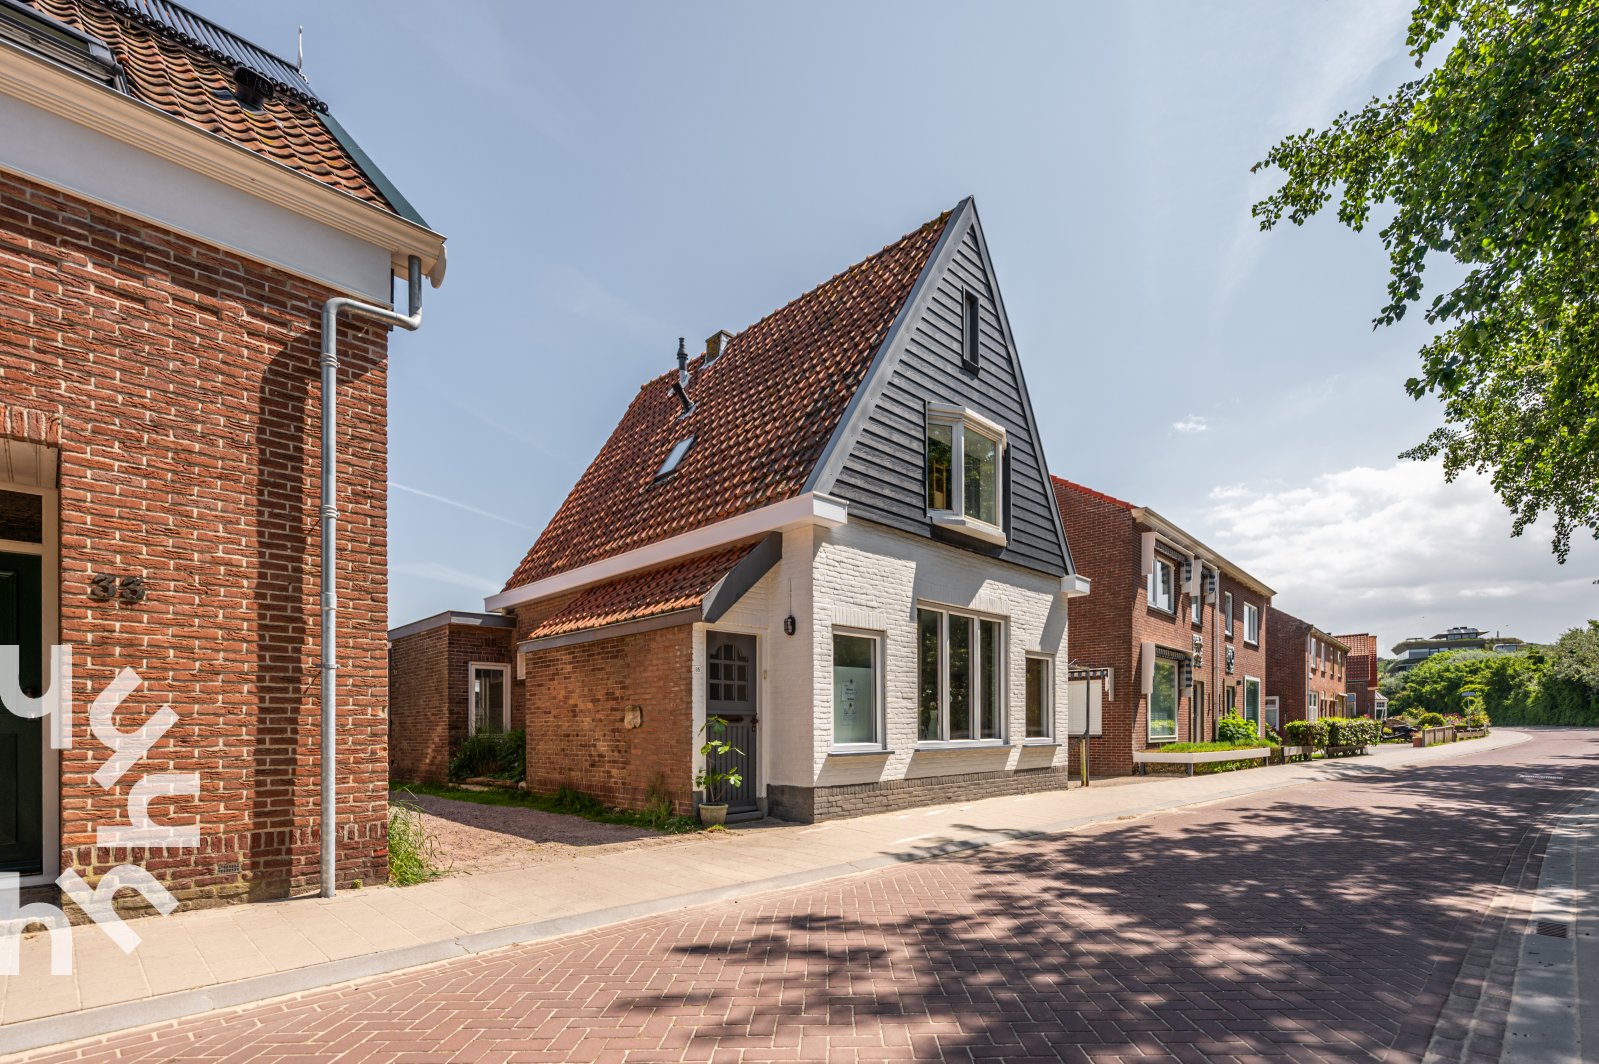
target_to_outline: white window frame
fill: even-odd
[[[478,709],[476,703],[476,675],[479,670],[496,670],[502,674],[503,681],[504,703],[502,709],[503,719],[501,733],[510,731],[512,689],[511,688],[511,668],[509,664],[493,662],[474,661],[468,664],[467,688],[468,702],[468,736],[476,734],[478,730]]]
[[[1176,563],[1156,552],[1147,578],[1146,601],[1150,607],[1175,616],[1178,597]],[[1158,576],[1163,566],[1170,574],[1170,606],[1157,601],[1157,590],[1160,585]]]
[[[1245,602],[1244,607],[1244,642],[1252,646],[1258,646],[1260,642],[1260,608],[1254,604]]]
[[[875,709],[873,725],[875,739],[867,742],[851,742],[841,743],[836,741],[837,723],[837,705],[832,706],[830,725],[834,739],[831,749],[832,753],[881,752],[886,750],[886,719],[885,715],[886,693],[885,661],[886,633],[879,630],[864,629],[840,625],[832,625],[830,633],[829,647],[831,652],[832,638],[840,635],[869,640],[872,645],[874,679],[875,683]],[[836,658],[831,667],[836,670]]]
[[[924,463],[927,459],[927,430],[936,424],[951,427],[951,459],[950,510],[927,508],[929,520],[935,525],[983,542],[1004,546],[1009,542],[1003,527],[1005,508],[1005,461],[1008,437],[1004,427],[966,408],[930,403],[927,408],[927,425],[924,431]],[[995,524],[966,516],[964,508],[964,439],[966,428],[996,443],[995,478]],[[925,505],[928,492],[927,477],[931,470],[924,467],[923,496]]]
[[[1234,639],[1234,598],[1232,593],[1224,592],[1222,596],[1223,602],[1223,621],[1225,629],[1225,638],[1229,640]]]
[[[1181,662],[1176,659],[1157,655],[1151,672],[1156,679],[1152,680],[1146,707],[1146,742],[1163,744],[1177,742],[1180,736],[1182,712],[1181,700],[1182,686],[1182,673]],[[1173,710],[1171,735],[1157,736],[1153,732],[1153,705],[1158,678],[1159,667],[1163,663],[1169,664],[1173,671]]]
[[[1053,656],[1041,653],[1024,653],[1022,733],[1024,744],[1049,744],[1054,742],[1056,733],[1055,710],[1055,662]],[[1045,686],[1043,694],[1043,715],[1044,733],[1036,736],[1027,734],[1028,726],[1026,718],[1026,692],[1028,664],[1034,661],[1043,662],[1045,670]]]
[[[1320,715],[1320,706],[1319,693],[1313,690],[1307,692],[1307,719],[1312,721],[1318,719]]]
[[[970,747],[993,747],[1007,745],[1008,728],[1009,658],[1009,624],[1007,618],[928,602],[917,602],[916,655],[918,672],[916,694],[916,748],[921,749],[952,749]],[[949,620],[951,616],[999,624],[999,667],[996,711],[1000,734],[992,738],[950,739],[949,700]],[[939,738],[927,739],[920,736],[921,651],[919,613],[924,610],[940,614],[939,671]],[[980,626],[974,626],[971,690],[977,695],[982,670]],[[972,708],[972,731],[981,732],[981,697],[973,697]]]

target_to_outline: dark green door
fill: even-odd
[[[42,770],[43,721],[20,718],[0,705],[0,871],[33,874],[42,871],[43,841]],[[0,551],[0,646],[19,646],[19,687],[25,694],[41,694],[41,560],[37,557]]]

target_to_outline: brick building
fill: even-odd
[[[716,332],[693,359],[680,343],[677,368],[644,384],[603,448],[501,591],[484,604],[515,619],[515,700],[525,708],[529,785],[542,792],[569,785],[621,806],[664,796],[683,812],[693,808],[701,724],[713,715],[727,721],[744,782],[729,795],[730,811],[807,821],[940,800],[1060,787],[1065,779],[1055,694],[1066,641],[1066,598],[1087,592],[1067,552],[1017,354],[974,205],[970,199],[738,333]],[[396,671],[397,698],[412,679]]]
[[[479,731],[497,733],[524,728],[523,706],[511,699],[512,637],[513,620],[505,615],[448,611],[389,631],[389,673],[407,678],[391,691],[389,706],[389,775],[392,783],[445,781],[450,762],[469,735]]]
[[[1067,694],[1081,706],[1098,702],[1099,727],[1076,709],[1070,731],[1073,772],[1081,749],[1074,737],[1090,732],[1089,769],[1094,776],[1131,773],[1134,753],[1174,742],[1213,740],[1217,718],[1232,711],[1262,723],[1266,689],[1266,618],[1271,612],[1272,589],[1154,511],[1057,477],[1052,489],[1079,572],[1092,582],[1092,594],[1072,604],[1072,664],[1089,684],[1088,695]]]
[[[405,277],[411,260],[440,281],[444,246],[330,116],[293,65],[164,0],[7,0],[0,8],[0,524],[0,644],[19,647],[18,677],[0,677],[0,751],[4,751],[0,870],[44,894],[65,870],[91,881],[124,862],[142,866],[186,905],[282,895],[318,882],[320,557],[320,337],[324,302],[340,296],[388,306],[395,272]],[[386,325],[349,315],[339,322],[339,485],[338,858],[340,879],[383,880],[386,867]],[[90,705],[125,668],[139,676],[111,720],[124,733],[150,718],[165,725],[154,745],[119,772],[109,767],[108,731],[91,727]],[[48,666],[50,645],[70,647],[70,729],[15,714],[29,697],[61,694]]]
[[[1349,648],[1345,670],[1345,710],[1351,716],[1364,715],[1382,719],[1386,716],[1387,699],[1379,690],[1379,658],[1376,636],[1369,633],[1338,635],[1335,639]]]
[[[1345,690],[1349,645],[1306,621],[1280,610],[1273,610],[1268,622],[1267,688],[1270,696],[1276,700],[1281,722],[1345,715]]]

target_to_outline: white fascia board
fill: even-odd
[[[574,590],[758,536],[802,526],[834,528],[847,523],[847,503],[814,491],[567,571],[484,598],[485,611],[497,611]]]
[[[1267,597],[1274,597],[1274,590],[1223,556],[1148,507],[1134,507],[1132,513],[1135,521],[1148,525],[1155,529],[1157,536],[1175,550],[1211,564],[1253,590]]]
[[[1061,578],[1061,591],[1068,598],[1078,598],[1088,596],[1091,592],[1091,578],[1077,574],[1067,574]]]
[[[388,252],[392,270],[404,275],[408,256],[416,255],[435,286],[442,283],[445,261],[442,236],[392,212],[333,187],[147,104],[11,45],[0,42],[0,94],[212,180]],[[161,224],[171,224],[83,186],[92,175],[66,180],[41,173],[42,182]],[[189,233],[214,244],[215,234]],[[12,169],[9,143],[2,163]]]

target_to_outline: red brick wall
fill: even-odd
[[[524,704],[528,741],[528,780],[530,789],[547,793],[564,786],[589,793],[609,805],[640,808],[657,782],[672,798],[678,813],[692,811],[692,711],[693,625],[681,625],[526,654],[524,683],[516,685]],[[642,708],[642,726],[626,728],[623,716],[630,705]]]
[[[1371,692],[1377,688],[1379,680],[1376,636],[1366,633],[1350,635],[1339,635],[1339,639],[1350,646],[1344,692],[1350,696],[1350,712],[1357,715],[1371,715],[1374,711],[1374,697]]]
[[[442,625],[393,640],[389,644],[389,776],[394,783],[445,781],[451,754],[448,681],[449,626]]]
[[[1307,646],[1313,625],[1281,611],[1273,611],[1270,634],[1271,650],[1268,660],[1268,686],[1271,693],[1278,695],[1283,722],[1306,719],[1308,708],[1308,692],[1314,691],[1318,697],[1321,717],[1342,713],[1339,702],[1346,685],[1346,664],[1330,657],[1313,672]]]
[[[140,862],[189,904],[284,893],[315,883],[318,861],[318,590],[316,584],[319,449],[317,396],[319,308],[331,291],[169,232],[0,173],[0,397],[12,408],[60,415],[60,640],[73,646],[79,734],[61,757],[62,862],[90,878],[125,860]],[[386,333],[375,323],[347,322],[341,327],[340,541],[340,880],[378,881],[386,875]],[[87,702],[125,666],[138,670],[145,685],[125,702],[116,723],[126,731],[165,702],[180,720],[113,791],[104,790],[90,778],[107,753],[87,730]],[[95,848],[95,827],[126,823],[127,792],[146,772],[199,772],[201,797],[156,802],[151,811],[164,823],[200,822],[199,851],[130,852]],[[87,582],[96,573],[144,577],[150,596],[139,605],[91,602]]]

